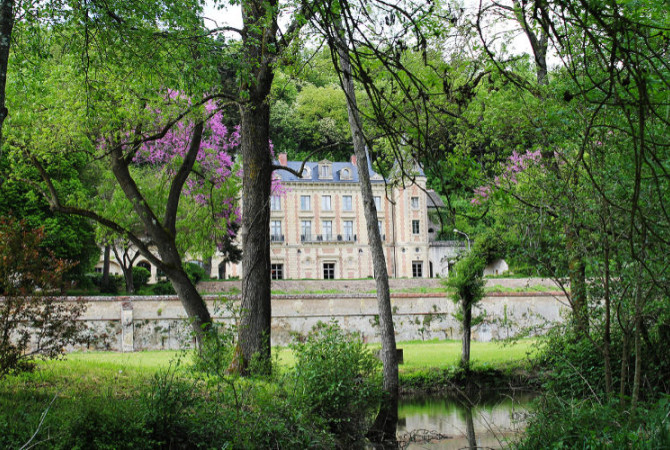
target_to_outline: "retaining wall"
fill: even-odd
[[[89,325],[89,343],[85,348],[124,351],[185,348],[192,345],[187,318],[181,303],[175,296],[147,297],[97,297],[89,299],[89,307],[82,319]],[[339,294],[275,295],[272,301],[272,345],[285,345],[290,342],[292,333],[306,333],[319,321],[337,320],[345,329],[360,332],[367,342],[379,341],[376,298],[374,294],[337,293]],[[560,293],[511,293],[507,294],[490,294],[482,300],[476,314],[485,314],[485,320],[473,329],[473,341],[485,341],[509,337],[526,330],[533,334],[542,333],[550,323],[560,322],[566,306],[565,298]],[[442,293],[394,293],[392,299],[396,339],[400,341],[426,339],[460,339],[460,325],[453,315],[456,311],[456,305]],[[222,296],[204,296],[216,321],[232,321],[233,317],[221,301]],[[236,303],[237,299],[232,295],[231,302]]]

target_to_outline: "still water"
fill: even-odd
[[[404,448],[411,449],[435,449],[504,448],[509,441],[519,437],[519,433],[523,431],[525,425],[524,421],[534,394],[506,392],[472,396],[468,400],[463,397],[445,396],[415,397],[400,400],[399,409],[398,437]]]

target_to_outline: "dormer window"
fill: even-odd
[[[319,179],[332,179],[332,164],[328,161],[324,161],[319,162]]]
[[[340,171],[340,179],[345,180],[351,180],[352,178],[352,173],[350,169],[345,168]]]
[[[311,178],[311,169],[307,166],[303,167],[302,176],[303,179],[307,179]]]

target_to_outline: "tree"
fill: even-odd
[[[42,229],[30,229],[25,221],[19,221],[11,217],[2,217],[0,221],[0,310],[0,378],[13,370],[22,370],[34,357],[54,358],[64,353],[65,346],[82,342],[81,333],[85,327],[83,323],[77,321],[87,307],[82,301],[64,302],[54,294],[60,292],[66,283],[63,277],[70,264],[40,246],[45,236]]]

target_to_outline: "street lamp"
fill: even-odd
[[[463,235],[466,237],[467,243],[467,248],[469,253],[470,249],[470,241],[469,237],[466,233],[454,228],[453,231],[454,233],[458,233]]]

